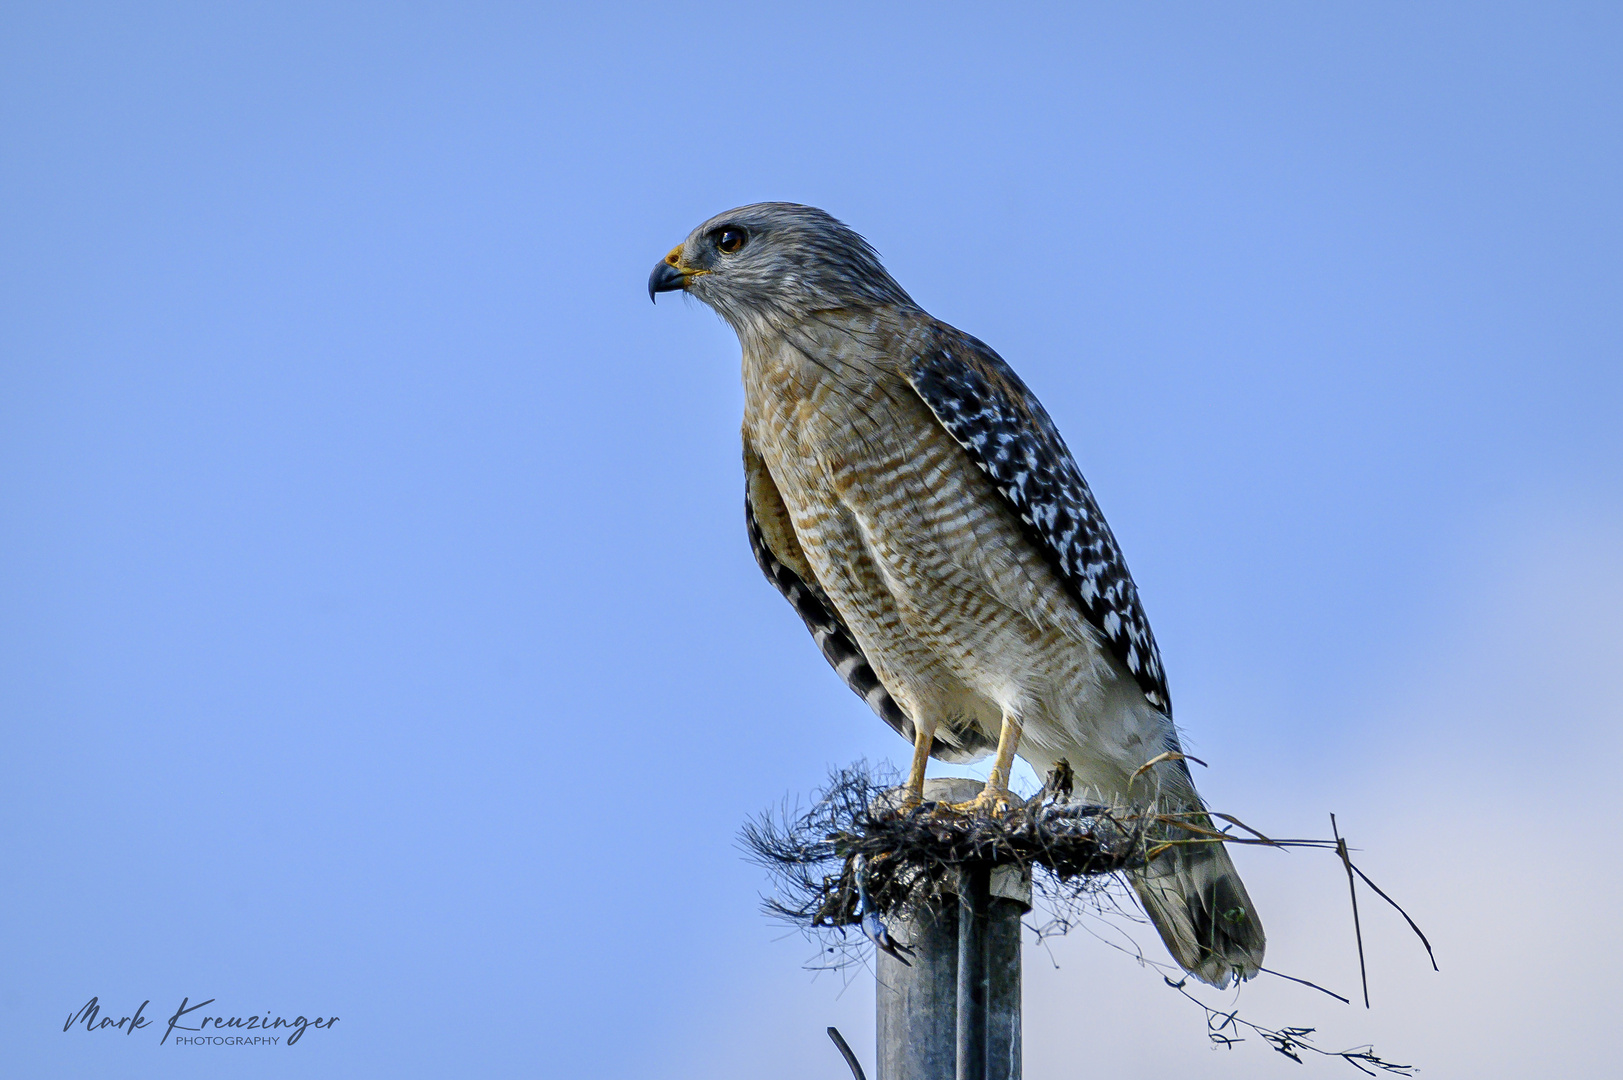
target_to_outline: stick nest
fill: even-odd
[[[1087,915],[1131,916],[1110,887],[1113,875],[1141,867],[1177,845],[1224,843],[1327,850],[1343,864],[1352,890],[1355,876],[1401,914],[1430,955],[1431,946],[1409,915],[1352,862],[1345,839],[1271,839],[1225,813],[1159,813],[1151,796],[1148,809],[1127,811],[1072,798],[1068,767],[1054,771],[1036,796],[995,817],[966,814],[939,803],[905,804],[894,773],[860,764],[834,771],[808,811],[786,805],[745,825],[740,842],[751,859],[769,871],[777,890],[762,901],[766,911],[822,943],[825,960],[811,967],[849,971],[867,961],[869,944],[906,961],[907,946],[892,939],[884,921],[895,917],[929,920],[957,890],[961,870],[1011,867],[1030,876],[1033,906],[1042,909],[1047,922],[1029,926],[1040,938],[1065,933]],[[1413,1075],[1414,1067],[1380,1059],[1369,1046],[1329,1052],[1312,1044],[1313,1027],[1268,1028],[1240,1019],[1232,1007],[1214,1008],[1190,994],[1185,977],[1165,982],[1204,1010],[1212,1045],[1234,1048],[1250,1034],[1299,1063],[1305,1053],[1343,1059],[1365,1074]],[[1348,1003],[1348,999],[1308,980],[1280,975]],[[1363,965],[1355,892],[1353,914]],[[1217,831],[1213,817],[1233,826]]]
[[[743,828],[742,843],[749,857],[771,873],[777,889],[763,904],[768,913],[826,941],[839,953],[846,927],[860,925],[868,914],[916,916],[932,911],[955,887],[960,869],[1014,867],[1031,877],[1034,892],[1047,910],[1060,913],[1097,901],[1107,875],[1141,866],[1168,842],[1166,815],[1131,814],[1072,798],[1067,775],[1056,772],[1038,795],[995,817],[962,813],[943,803],[904,804],[894,775],[877,775],[865,762],[833,772],[809,810],[782,808],[762,815]]]

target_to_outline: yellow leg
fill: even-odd
[[[1002,722],[998,744],[990,774],[981,794],[969,802],[955,805],[954,809],[970,813],[986,811],[995,814],[1007,809],[1015,800],[1009,788],[1012,765],[1023,731],[1021,724],[1015,716],[1005,713]]]
[[[915,726],[914,750],[907,785],[909,796],[915,800],[922,800],[926,768],[936,728],[935,722],[918,722]]]
[[[1007,793],[1013,763],[1023,731],[1022,726],[1016,718],[1006,714],[1001,725],[999,741],[987,786]]]

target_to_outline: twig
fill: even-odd
[[[827,1028],[827,1032],[844,1058],[852,1072],[855,1080],[866,1080],[865,1075],[855,1055],[836,1027],[831,1026]]]
[[[1365,883],[1399,912],[1403,916],[1410,927],[1420,939],[1427,952],[1435,972],[1439,970],[1433,951],[1426,937],[1414,921],[1403,908],[1399,905],[1378,886],[1360,869],[1354,865],[1352,868]]]
[[[1351,1004],[1348,999],[1313,982],[1259,966],[1259,971],[1298,983],[1320,991],[1346,1004]]]
[[[1206,762],[1192,756],[1176,751],[1166,751],[1156,756],[1138,768],[1129,779],[1128,786],[1131,787],[1133,781],[1156,765],[1164,762],[1175,761],[1192,761],[1203,766],[1207,766]]]
[[[1365,960],[1356,895],[1354,868],[1351,862],[1345,840],[1340,836],[1334,813],[1331,818],[1337,853],[1341,859],[1347,874],[1356,936],[1364,1001],[1366,1009],[1370,1008]]]
[[[1220,818],[1250,833],[1266,844],[1273,846],[1281,846],[1273,840],[1242,822],[1237,818],[1228,814],[1213,811],[1213,816]]]
[[[1209,1038],[1213,1044],[1231,1049],[1246,1039],[1238,1033],[1240,1028],[1248,1029],[1268,1043],[1276,1051],[1298,1063],[1302,1063],[1301,1050],[1327,1057],[1341,1058],[1367,1075],[1377,1075],[1376,1070],[1399,1076],[1414,1076],[1415,1066],[1386,1061],[1375,1054],[1372,1046],[1367,1045],[1340,1051],[1328,1051],[1315,1046],[1311,1039],[1316,1029],[1305,1027],[1267,1028],[1239,1017],[1237,1011],[1218,1011],[1185,990],[1187,977],[1178,981],[1164,977],[1164,982],[1202,1009],[1206,1016]]]

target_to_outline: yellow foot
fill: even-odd
[[[979,795],[967,802],[947,805],[949,809],[957,813],[973,816],[997,817],[1002,816],[1023,803],[1008,789],[987,784]]]
[[[885,793],[879,803],[883,808],[885,812],[899,816],[905,816],[921,805],[924,801],[920,793],[909,788],[898,788]]]

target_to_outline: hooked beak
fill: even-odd
[[[680,259],[682,248],[679,246],[674,249],[659,263],[655,267],[649,278],[648,284],[650,300],[655,302],[657,293],[685,289],[692,277],[705,272],[688,269],[681,266]]]

